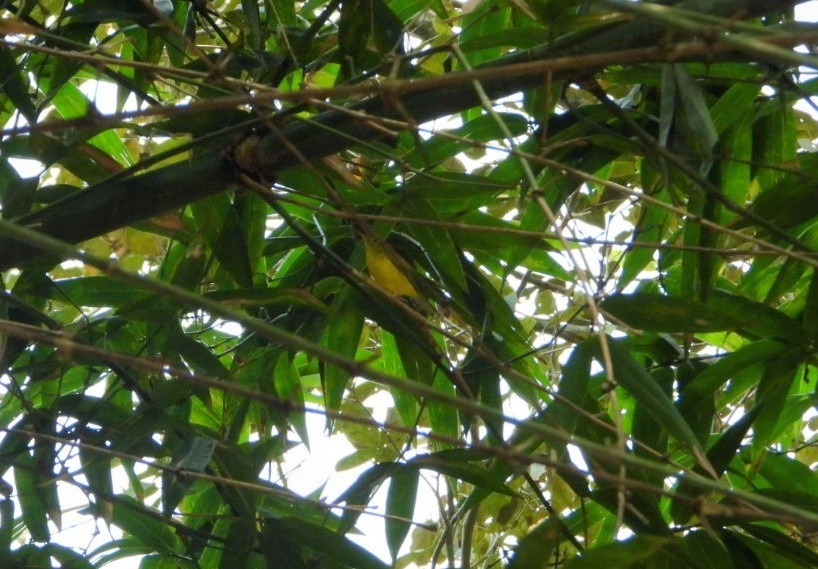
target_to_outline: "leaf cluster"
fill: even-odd
[[[100,567],[120,561],[145,567],[373,568],[438,566],[527,569],[599,567],[818,567],[814,413],[818,330],[818,168],[812,70],[818,28],[798,21],[788,0],[648,2],[380,0],[322,1],[42,0],[7,2],[0,7],[0,123],[0,266],[4,270],[0,303],[0,567]],[[307,478],[298,464],[326,449],[350,448]],[[75,525],[114,537],[77,542]]]

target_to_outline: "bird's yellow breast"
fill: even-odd
[[[365,255],[368,272],[375,282],[388,292],[396,296],[404,296],[417,299],[420,295],[405,274],[392,262],[384,244],[378,242],[368,237],[364,237]]]

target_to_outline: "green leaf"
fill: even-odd
[[[382,54],[399,53],[403,52],[403,23],[383,0],[370,0],[371,19],[370,23],[375,44],[378,50]]]
[[[771,546],[781,555],[805,567],[813,567],[818,566],[818,555],[811,549],[800,543],[784,533],[771,528],[756,524],[743,524],[742,529],[751,535],[763,541]]]
[[[35,195],[40,197],[48,192],[43,190],[37,191],[38,178],[23,179],[9,161],[3,157],[0,161],[0,200],[2,200],[4,217],[14,218],[29,213],[32,207]]]
[[[706,397],[713,397],[717,390],[729,380],[741,373],[754,368],[760,371],[767,367],[768,362],[783,352],[787,346],[780,342],[767,339],[749,343],[738,350],[720,357],[715,364],[709,366],[695,376],[687,385],[683,386],[681,395],[684,402],[696,405],[702,399]]]
[[[311,308],[326,313],[329,309],[325,303],[305,289],[297,288],[237,288],[208,292],[205,296],[229,306],[242,307],[273,306],[280,305],[284,306],[297,305]]]
[[[159,555],[147,555],[142,558],[139,565],[139,569],[196,569],[195,561],[185,559],[181,559],[177,556]]]
[[[68,119],[74,119],[85,116],[92,111],[92,105],[78,87],[70,82],[65,82],[52,99],[53,104],[63,118]],[[106,130],[94,136],[88,136],[87,143],[103,151],[107,157],[114,160],[120,165],[124,167],[132,165],[133,161],[131,156],[121,139],[113,130]],[[105,168],[116,169],[116,165],[108,164]]]
[[[64,567],[74,569],[93,569],[94,565],[81,554],[73,550],[68,547],[53,543],[42,545],[42,550],[48,555],[59,563],[60,567]]]
[[[756,491],[757,494],[761,495],[774,500],[782,504],[787,504],[798,508],[805,511],[818,513],[818,499],[814,495],[798,491],[788,489],[768,488],[764,488]]]
[[[491,408],[498,412],[502,413],[502,398],[500,394],[500,370],[495,361],[485,357],[476,350],[470,350],[465,356],[460,372],[461,377],[470,391],[468,396],[474,398],[487,407]],[[502,420],[493,418],[483,419],[489,429],[489,439],[494,440],[502,439]],[[464,431],[468,431],[471,425],[471,415],[460,413]]]
[[[351,486],[340,496],[334,501],[337,503],[345,502],[348,506],[362,506],[368,503],[372,496],[388,477],[395,468],[395,463],[379,463],[372,466],[361,474]],[[342,518],[342,528],[349,529],[354,525],[361,513],[358,508],[348,508],[344,510]]]
[[[4,497],[0,502],[0,561],[8,566],[11,566],[11,546],[13,535],[15,502],[8,497]],[[7,487],[3,485],[3,492],[9,491]]]
[[[674,77],[678,90],[678,94],[684,113],[684,118],[690,131],[697,140],[699,153],[703,157],[709,157],[718,139],[718,134],[702,91],[700,87],[681,64],[671,64],[674,72]]]
[[[433,348],[433,343],[419,330],[420,337],[414,337],[407,334],[395,334],[395,342],[406,378],[428,385],[433,382],[435,374],[435,362],[430,352]]]
[[[767,220],[772,224],[785,230],[790,229],[818,215],[818,187],[810,174],[818,164],[818,153],[808,152],[798,156],[793,171],[786,174],[777,173],[772,179],[770,187],[764,187],[762,193],[755,199],[751,209],[755,214]],[[751,224],[750,220],[737,222],[737,227],[745,227]]]
[[[325,327],[321,343],[325,347],[343,357],[354,358],[357,351],[364,323],[364,316],[354,297],[354,291],[346,286],[335,298],[332,305],[332,313]],[[332,364],[327,364],[323,366],[324,399],[326,407],[331,410],[339,409],[343,394],[351,377],[350,372]]]
[[[72,22],[92,22],[96,23],[109,22],[120,20],[133,20],[145,23],[153,22],[153,17],[144,6],[137,2],[119,0],[111,2],[100,0],[88,0],[82,3],[72,7],[69,13]]]
[[[466,287],[466,278],[460,262],[460,253],[448,231],[440,228],[423,225],[416,225],[412,230],[412,234],[423,248],[425,253],[450,286],[461,288]],[[412,199],[407,209],[410,216],[435,221],[439,219],[431,203],[421,199]]]
[[[608,344],[612,366],[612,370],[616,383],[628,391],[651,418],[679,442],[690,450],[701,451],[699,441],[677,409],[668,395],[633,357],[616,341],[609,339]],[[604,362],[598,352],[597,357],[600,363],[604,366]],[[699,455],[704,458],[704,452]]]
[[[265,523],[260,534],[260,546],[264,555],[268,561],[268,567],[279,567],[291,569],[308,569],[304,561],[301,554],[301,548],[297,543],[279,533],[274,525]]]
[[[37,475],[35,469],[35,462],[29,454],[18,455],[15,461],[14,474],[15,485],[17,490],[17,495],[22,513],[22,518],[26,528],[34,541],[41,542],[49,542],[50,534],[47,521],[48,508],[44,501],[40,485],[43,481],[42,477]]]
[[[287,517],[283,518],[268,518],[264,521],[276,532],[293,541],[327,558],[337,564],[352,569],[388,569],[388,566],[363,548],[353,543],[337,533],[318,525],[308,523],[296,518]]]
[[[114,500],[112,522],[127,534],[137,539],[152,551],[164,554],[181,553],[184,549],[180,540],[170,527],[165,524],[157,513],[149,510],[131,497],[123,495],[117,495]]]
[[[785,351],[770,361],[763,373],[756,392],[755,404],[761,407],[758,417],[754,424],[755,434],[753,443],[756,448],[763,448],[776,436],[785,425],[780,423],[780,418],[783,411],[794,380],[798,379],[796,373],[803,363],[804,355],[802,348],[796,347]]]
[[[665,453],[667,446],[667,433],[661,429],[652,416],[654,412],[637,401],[633,413],[631,431],[633,439],[641,444],[635,448],[635,454],[647,457],[654,456],[654,452]],[[671,399],[675,378],[672,370],[667,368],[653,369],[649,374],[655,383]],[[662,476],[658,475],[652,482],[661,483]]]
[[[756,472],[766,481],[765,485],[776,489],[794,492],[800,492],[804,494],[818,495],[818,481],[808,466],[797,460],[782,454],[776,454],[772,452],[765,452],[759,457],[754,456],[750,448],[744,448],[740,454],[741,459],[748,465],[752,465]]]
[[[247,43],[248,47],[254,50],[258,50],[261,46],[262,40],[262,36],[259,7],[257,2],[246,0],[242,0],[242,11],[244,23],[244,30],[247,36]]]
[[[201,552],[198,560],[199,566],[206,567],[217,567],[221,568],[222,559],[231,557],[229,551],[225,546],[228,534],[237,521],[234,518],[228,515],[229,509],[223,505],[220,509],[216,509],[211,515],[215,513],[218,517],[212,525],[210,530],[211,538]]]
[[[463,462],[463,458],[457,455],[447,454],[456,451],[452,450],[425,455],[420,455],[407,462],[407,466],[411,466],[432,471],[467,482],[479,488],[511,496],[516,495],[503,481],[489,470]]]
[[[575,347],[564,367],[557,394],[554,400],[548,408],[548,415],[554,423],[561,426],[568,433],[574,433],[581,419],[581,415],[578,410],[587,409],[587,403],[591,400],[588,388],[591,372],[591,366],[595,350],[594,340],[586,340]]]
[[[786,167],[798,164],[795,120],[795,114],[791,106],[782,103],[777,98],[772,98],[765,104],[765,108],[759,110],[760,117],[754,129],[755,139],[758,143],[754,147],[753,159],[755,163],[768,166],[757,170],[757,179],[762,191],[769,189],[785,178]]]
[[[736,531],[729,533],[729,549],[733,557],[733,566],[738,567],[773,567],[777,569],[806,569],[813,566],[794,561],[788,551],[779,551],[777,547],[768,544],[760,540]]]
[[[194,481],[184,476],[184,471],[197,472],[203,472],[210,461],[216,445],[216,440],[209,437],[193,437],[182,441],[179,449],[173,455],[169,468],[177,470],[164,470],[162,474],[162,505],[164,516],[170,516]]]
[[[561,528],[559,522],[553,519],[546,519],[535,527],[520,540],[508,565],[508,569],[544,569],[553,565],[552,558],[560,542]]]
[[[627,295],[615,295],[607,298],[600,304],[603,309],[632,327],[648,331],[675,333],[684,332],[709,332],[731,330],[745,331],[761,337],[776,338],[798,341],[804,337],[797,322],[779,311],[739,296],[712,290],[708,303],[685,298],[639,293]]]
[[[110,505],[110,501],[114,494],[112,472],[112,458],[82,445],[79,449],[79,457],[83,468],[83,472],[94,495],[98,506],[103,510],[102,516],[106,521],[110,521],[104,510]],[[99,432],[88,431],[83,438],[84,442],[97,446],[104,446],[104,440]]]
[[[236,209],[235,203],[227,211],[219,237],[212,245],[214,254],[222,265],[228,272],[238,285],[250,288],[253,284],[253,275],[254,267],[250,256],[252,251],[244,230],[245,226]]]
[[[738,122],[726,131],[723,146],[729,149],[732,159],[720,163],[721,182],[720,186],[725,197],[737,204],[743,204],[749,201],[749,193],[752,187],[752,169],[750,165],[752,158],[753,130],[752,114],[748,112],[738,113]],[[737,213],[722,208],[718,220],[723,223],[727,223],[739,218]],[[716,120],[715,107],[713,108],[714,120]]]
[[[715,130],[721,134],[731,127],[736,126],[744,120],[746,109],[751,108],[759,93],[759,86],[750,82],[738,82],[728,88],[724,94],[711,106],[710,113]]]
[[[182,330],[174,326],[169,333],[167,344],[167,349],[177,357],[181,357],[194,371],[213,377],[229,377],[229,372],[215,354],[202,343],[187,334]]]
[[[695,531],[686,535],[683,540],[685,553],[695,569],[729,569],[733,566],[729,553],[725,545],[708,532],[704,531]]]
[[[393,334],[385,330],[381,330],[381,357],[384,371],[389,374],[395,377],[407,377],[403,365],[396,338]],[[410,394],[399,388],[395,387],[389,389],[395,402],[395,406],[405,426],[414,425],[418,415],[417,398],[412,394]]]
[[[226,539],[225,543],[228,544],[229,549],[222,555],[220,560],[219,569],[232,569],[238,567],[246,567],[250,565],[249,560],[255,544],[256,525],[255,521],[247,519],[239,519],[232,522],[226,535]]]
[[[639,221],[635,228],[636,234],[634,242],[643,245],[660,242],[669,218],[670,217],[666,209],[648,204],[643,204]],[[654,249],[646,246],[636,246],[623,258],[622,269],[622,274],[618,282],[618,287],[622,289],[635,279],[654,257]]]
[[[654,558],[661,559],[668,550],[677,546],[677,540],[646,535],[634,537],[625,541],[600,546],[586,552],[580,556],[572,558],[563,564],[563,569],[598,569],[602,567],[609,569],[630,569]]]
[[[345,70],[347,77],[356,75],[365,69],[364,58],[366,45],[372,33],[372,15],[367,2],[360,0],[342,3],[339,23],[338,44],[341,57],[345,62],[345,67],[350,66]]]
[[[309,438],[305,415],[303,408],[305,403],[303,390],[297,370],[293,363],[289,353],[282,353],[276,363],[273,373],[273,379],[276,392],[279,398],[291,405],[292,409],[288,415],[289,420],[302,443],[309,449]]]
[[[124,283],[120,280],[105,276],[94,276],[59,280],[54,281],[54,286],[57,290],[59,296],[63,296],[66,300],[78,306],[85,307],[101,307],[120,306],[147,297],[150,293],[143,288]]]
[[[814,56],[796,49],[814,30],[795,19],[791,0],[585,3],[553,0],[448,2],[443,0],[233,0],[226,2],[155,0],[26,0],[3,3],[0,96],[0,271],[0,428],[0,567],[99,566],[282,569],[364,569],[468,565],[490,568],[627,567],[635,569],[798,568],[818,565],[810,533],[818,512],[815,433],[818,260],[818,119],[803,109],[818,93],[818,79],[801,72]],[[357,234],[381,234],[410,265],[423,301],[386,298],[369,287]],[[61,517],[116,525],[121,536],[89,552],[50,533]],[[328,439],[332,467],[316,487],[300,466],[307,444],[321,453]],[[720,29],[734,49],[711,55],[686,38]],[[444,490],[441,516],[420,508],[421,479]],[[655,48],[685,55],[683,64],[632,59]],[[591,294],[607,309],[604,331],[587,306]],[[315,433],[307,417],[330,417],[326,433]],[[82,488],[75,509],[63,489]]]
[[[399,552],[409,532],[414,514],[419,478],[419,470],[401,465],[392,473],[386,500],[386,513],[387,517],[385,522],[387,545],[394,563],[397,559]]]
[[[520,114],[499,112],[495,117],[489,114],[481,114],[460,127],[448,130],[444,133],[438,134],[425,141],[420,149],[409,156],[410,164],[415,167],[438,164],[459,154],[473,149],[475,145],[470,141],[499,140],[506,140],[506,133],[499,127],[497,118],[505,124],[512,136],[521,136],[525,134],[528,126],[524,116]],[[491,196],[510,188],[506,185],[480,175],[454,172],[434,172],[409,179],[404,188],[407,199],[421,197],[432,200],[448,200],[458,198],[468,198],[476,195]]]
[[[750,428],[758,415],[759,406],[755,406],[746,413],[719,437],[707,452],[707,457],[715,473],[720,476],[726,471],[730,463],[736,456]],[[682,475],[676,490],[676,494],[681,497],[672,502],[670,508],[671,515],[677,524],[686,524],[695,512],[695,500],[705,492],[693,486],[684,474]],[[707,474],[700,467],[693,470],[700,474]]]
[[[470,199],[475,198],[475,203],[483,204],[485,200],[510,189],[508,185],[496,181],[489,177],[470,173],[452,172],[440,172],[433,175],[414,177],[408,180],[403,186],[403,201],[411,205],[415,199],[431,200],[439,208],[446,208],[446,201],[451,201],[453,206],[463,210]]]
[[[429,418],[433,430],[442,435],[450,437],[457,437],[459,429],[458,412],[453,406],[434,400],[426,402],[428,408]],[[451,397],[456,395],[455,387],[447,377],[438,371],[434,376],[432,387],[444,394]]]
[[[802,319],[802,323],[805,334],[811,341],[818,341],[818,271],[813,270],[809,286],[807,289],[806,298]]]
[[[25,117],[29,122],[34,123],[37,121],[37,113],[31,97],[29,94],[29,89],[25,80],[25,74],[20,70],[10,47],[4,44],[0,48],[0,65],[5,71],[3,80],[0,86],[5,93],[14,105]]]

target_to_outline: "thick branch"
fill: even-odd
[[[231,155],[218,150],[129,179],[106,181],[15,221],[62,240],[76,243],[185,205],[237,185],[236,168]],[[268,178],[305,160],[313,160],[342,151],[361,141],[383,139],[385,130],[366,117],[404,121],[408,118],[420,123],[462,111],[480,103],[470,80],[464,76],[464,81],[428,91],[412,91],[399,97],[388,83],[382,96],[372,97],[348,110],[328,111],[307,122],[293,123],[254,142],[243,162],[251,165],[251,169]],[[690,58],[690,54],[681,54],[670,48],[655,47],[669,34],[667,28],[640,20],[619,24],[576,42],[561,41],[511,55],[475,70],[486,75],[481,84],[490,98],[500,98],[540,84],[544,74],[549,73],[553,80],[580,78],[613,63],[633,63]],[[723,17],[754,17],[771,11],[788,9],[799,2],[793,0],[690,0],[679,5],[684,8]],[[36,248],[4,238],[0,240],[0,271],[38,257]],[[700,43],[698,58],[703,58],[703,47]],[[711,51],[718,50],[718,44],[712,44]],[[640,53],[626,51],[642,48]]]

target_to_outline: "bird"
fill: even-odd
[[[420,295],[405,272],[395,264],[397,253],[386,243],[364,234],[363,239],[366,264],[369,274],[376,283],[387,292],[399,297],[405,297],[416,300],[420,299]]]

